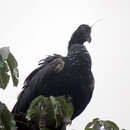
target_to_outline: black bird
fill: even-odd
[[[91,58],[89,53],[84,45],[84,42],[88,41],[90,44],[91,40],[91,27],[87,25],[83,24],[82,23],[77,29],[72,35],[72,36],[69,42],[68,49],[68,53],[66,57],[61,56],[56,54],[52,56],[49,56],[45,59],[40,62],[40,66],[31,73],[26,79],[24,83],[23,91],[19,94],[18,100],[14,107],[12,111],[14,113],[20,113],[18,112],[26,113],[27,110],[29,106],[33,99],[40,95],[43,95],[47,97],[52,96],[57,96],[68,95],[72,97],[72,101],[74,108],[74,113],[72,117],[73,120],[76,116],[77,116],[83,111],[90,101],[93,92],[94,86],[94,79],[93,75],[91,71]]]

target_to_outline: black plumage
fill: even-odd
[[[12,111],[14,113],[20,113],[18,112],[26,113],[27,110],[29,106],[33,99],[40,95],[49,96],[57,96],[68,95],[72,97],[72,101],[74,108],[74,113],[72,119],[73,119],[81,113],[85,108],[91,99],[94,87],[94,80],[93,75],[91,71],[91,58],[85,46],[83,45],[85,41],[91,42],[91,27],[87,25],[83,24],[78,27],[78,28],[73,34],[69,42],[68,49],[68,53],[66,57],[59,55],[48,56],[48,57],[40,62],[40,66],[31,73],[26,79],[24,83],[23,91],[19,94],[18,100]]]

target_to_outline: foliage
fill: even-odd
[[[13,55],[12,54],[9,49],[9,47],[2,47],[4,48],[0,48],[0,88],[5,89],[7,87],[10,77],[11,76],[7,73],[10,71],[13,82],[13,85],[16,86],[18,85],[18,75],[17,62]],[[12,115],[6,106],[6,105],[0,102],[0,130],[16,130],[15,123],[15,122]]]
[[[96,119],[93,119],[93,121],[87,124],[86,128],[85,126],[85,130],[119,130],[119,127],[113,122],[109,120],[101,120],[98,118],[94,118]],[[123,128],[122,130],[124,130]]]
[[[16,60],[11,52],[10,53],[9,47],[4,47],[0,49],[0,88],[1,88],[5,89],[9,81],[10,77],[10,75],[8,73],[10,69],[11,76],[13,81],[13,85],[16,86],[18,85],[18,81],[19,73],[17,67],[18,65]]]
[[[0,102],[0,130],[16,130],[15,123],[15,122],[12,115],[8,109],[7,109],[6,105]]]
[[[43,130],[48,130],[50,128],[57,128],[63,126],[61,125],[65,126],[69,123],[71,122],[71,118],[73,113],[73,107],[71,102],[71,98],[69,97],[64,96],[56,97],[49,97],[39,96],[33,101],[29,109],[28,110],[27,115],[27,119],[36,119],[38,121],[40,129]]]

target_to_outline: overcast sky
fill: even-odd
[[[6,103],[10,110],[11,110],[16,101],[16,97],[21,90],[23,82],[26,77],[32,70],[36,68],[39,60],[50,54],[57,53],[61,54],[65,56],[67,52],[67,48],[68,42],[72,34],[77,27],[81,24],[87,24],[92,25],[97,19],[102,19],[102,21],[98,23],[93,27],[92,32],[92,41],[90,45],[86,43],[86,47],[87,47],[91,55],[93,63],[92,69],[94,74],[95,80],[95,88],[92,100],[83,113],[79,117],[75,119],[70,127],[68,127],[68,130],[74,129],[79,130],[83,130],[86,124],[94,118],[98,117],[105,120],[107,119],[112,120],[118,124],[122,128],[130,129],[130,124],[129,126],[130,118],[130,76],[130,30],[130,4],[129,0],[61,0],[0,0],[0,47],[9,46],[11,51],[16,58],[19,64],[18,68],[20,73],[20,82],[17,88],[12,87],[12,82],[10,82],[8,87],[4,92],[0,89],[0,100]]]

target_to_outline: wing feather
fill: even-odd
[[[53,56],[49,56],[40,63],[40,67],[39,67],[32,72],[26,79],[24,83],[23,91],[20,94],[18,98],[18,101],[12,111],[12,112],[16,113],[17,112],[24,112],[22,113],[26,112],[27,108],[29,107],[30,103],[35,97],[39,96],[41,92],[40,91],[40,90],[44,90],[43,88],[45,87],[47,82],[52,75],[56,75],[55,74],[60,72],[64,67],[64,57],[63,57],[59,55],[55,55]]]

